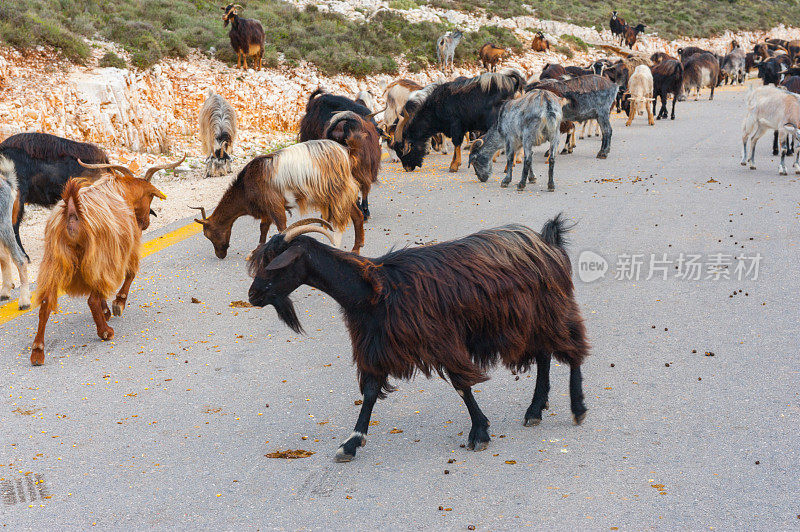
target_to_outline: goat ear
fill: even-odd
[[[276,270],[284,268],[296,261],[303,253],[303,249],[298,246],[289,247],[289,248],[274,259],[267,265],[266,270]]]

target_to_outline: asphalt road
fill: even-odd
[[[360,399],[347,336],[337,305],[322,293],[303,287],[293,295],[308,336],[296,336],[278,320],[273,309],[231,308],[231,301],[246,300],[249,283],[243,260],[258,238],[256,222],[237,222],[228,259],[220,261],[200,234],[145,259],[124,317],[111,320],[117,337],[107,344],[97,339],[85,301],[66,298],[48,326],[45,366],[32,369],[27,360],[38,317],[34,311],[0,327],[0,525],[10,529],[103,528],[418,529],[641,529],[797,529],[800,525],[800,388],[798,347],[800,186],[797,176],[779,177],[765,137],[758,151],[756,172],[738,165],[744,90],[722,90],[713,101],[678,103],[678,119],[650,126],[640,117],[628,129],[617,116],[610,158],[597,161],[598,139],[580,141],[574,154],[556,159],[556,193],[546,193],[545,162],[537,158],[539,181],[522,192],[499,188],[500,162],[490,183],[478,183],[471,168],[448,174],[449,156],[429,157],[421,171],[407,173],[387,161],[373,194],[364,255],[377,256],[396,246],[441,241],[512,221],[536,227],[561,210],[576,222],[570,250],[576,270],[581,251],[594,251],[609,263],[605,276],[592,282],[575,281],[593,349],[583,371],[589,413],[583,426],[573,427],[567,401],[568,368],[553,366],[550,409],[539,427],[523,427],[522,420],[533,391],[534,378],[496,368],[490,381],[474,390],[495,435],[488,450],[476,454],[463,448],[470,425],[464,404],[448,383],[438,379],[405,382],[376,408],[366,445],[348,465],[331,461],[338,445],[353,429]],[[647,280],[650,256],[676,261],[679,254],[701,254],[705,266],[714,254],[761,256],[757,279],[675,279],[677,261]],[[641,278],[614,279],[627,254],[643,256]],[[267,458],[267,452],[300,448],[316,454],[296,460]]]

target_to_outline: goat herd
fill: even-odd
[[[516,69],[422,86],[402,78],[385,89],[386,107],[377,112],[369,92],[353,99],[316,90],[309,97],[297,144],[252,159],[236,176],[209,217],[202,206],[197,220],[220,260],[226,257],[234,221],[245,214],[261,221],[259,245],[247,260],[253,280],[248,296],[253,306],[273,305],[280,320],[297,333],[303,330],[288,295],[304,284],[328,293],[340,304],[351,339],[364,403],[353,433],[339,448],[335,459],[349,462],[365,442],[374,403],[392,389],[387,378],[410,378],[417,371],[447,377],[464,401],[473,423],[466,446],[479,451],[489,444],[488,420],[471,394],[471,387],[487,379],[486,369],[500,361],[512,370],[527,371],[534,362],[538,372],[533,399],[524,416],[526,426],[538,424],[548,403],[550,361],[552,357],[570,366],[569,391],[574,422],[579,424],[586,417],[580,368],[589,350],[583,322],[574,294],[570,261],[564,247],[565,222],[560,215],[547,222],[539,233],[521,225],[509,225],[440,244],[399,250],[371,260],[361,256],[370,187],[377,179],[384,141],[407,172],[419,167],[432,148],[446,152],[447,137],[455,147],[450,171],[459,170],[463,143],[473,135],[468,159],[480,182],[491,177],[493,160],[504,150],[507,161],[502,187],[510,184],[516,153],[525,155],[519,189],[534,180],[532,147],[547,143],[548,190],[554,190],[554,166],[561,133],[568,135],[562,153],[572,153],[577,123],[603,134],[598,159],[610,154],[612,108],[628,112],[627,126],[640,111],[647,111],[649,124],[667,116],[667,97],[673,96],[671,119],[675,119],[675,103],[689,91],[716,87],[723,79],[742,83],[748,68],[758,68],[759,76],[785,88],[766,87],[748,92],[743,138],[745,162],[749,141],[751,166],[756,140],[771,129],[786,156],[789,136],[800,138],[799,78],[790,76],[800,45],[769,40],[758,45],[750,58],[735,42],[723,58],[696,48],[679,49],[680,59],[661,53],[595,62],[587,68],[548,64],[537,80],[528,80]],[[124,312],[130,287],[139,267],[141,234],[149,225],[153,198],[167,199],[150,181],[158,170],[177,167],[183,160],[151,168],[139,179],[127,167],[111,164],[103,148],[42,133],[21,133],[0,143],[0,264],[3,276],[2,299],[10,298],[12,260],[21,279],[20,310],[31,306],[26,254],[18,233],[26,203],[55,207],[44,229],[45,252],[38,278],[39,322],[30,357],[32,365],[44,364],[44,329],[60,294],[86,297],[101,340],[115,337],[107,320]],[[200,113],[200,136],[207,156],[207,175],[230,173],[230,151],[236,138],[236,112],[224,98],[210,91]],[[339,250],[342,234],[351,221],[356,235],[352,253]],[[321,217],[304,219],[287,227],[287,212],[317,210]],[[451,55],[460,35],[448,34],[440,42],[444,59]],[[235,29],[244,26],[232,4],[223,10]],[[303,235],[321,233],[333,247]],[[273,222],[281,232],[266,241]],[[256,55],[251,46],[239,56]],[[106,301],[118,290],[110,309]],[[656,114],[656,96],[662,101]]]

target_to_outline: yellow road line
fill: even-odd
[[[142,246],[142,257],[146,257],[184,240],[200,232],[202,228],[199,224],[193,222],[187,225],[163,235],[145,242]],[[0,325],[10,321],[33,310],[33,307],[29,309],[23,310],[18,310],[18,300],[15,299],[1,306],[0,307]],[[32,299],[36,298],[34,293]]]

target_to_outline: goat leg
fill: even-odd
[[[127,273],[123,284],[117,294],[112,306],[114,316],[121,316],[126,306],[130,288],[135,275],[132,273]]]
[[[645,101],[644,106],[646,107],[648,118],[648,124],[652,126],[655,125],[654,114],[653,110]]]
[[[458,140],[460,141],[456,145],[456,139],[453,139],[455,148],[453,158],[449,170],[451,172],[456,172],[459,170],[461,163],[461,155],[463,138]]]
[[[89,297],[87,302],[90,309],[97,328],[98,336],[103,340],[111,340],[114,336],[114,330],[107,324],[102,307],[103,298],[100,294],[92,293]]]
[[[50,315],[57,303],[57,296],[54,294],[46,296],[41,299],[37,332],[32,345],[30,360],[32,365],[39,366],[44,363],[44,338],[45,328]]]
[[[580,366],[575,365],[570,367],[570,382],[569,380],[571,410],[573,414],[573,424],[580,425],[586,417],[587,408],[584,403],[584,396],[582,388],[582,376]]]
[[[0,301],[5,301],[10,299],[11,295],[11,290],[14,288],[12,275],[10,254],[6,251],[5,247],[0,245],[0,270],[2,273],[2,287],[0,287]]]
[[[369,219],[370,215],[368,200],[369,190],[369,185],[362,185],[361,190],[361,194],[362,198],[359,206],[362,212],[365,223]]]
[[[350,216],[354,227],[355,235],[355,240],[352,252],[358,254],[363,246],[365,241],[364,224],[364,216],[358,205],[354,204],[351,208]]]
[[[471,418],[472,426],[468,437],[467,448],[476,452],[484,450],[488,447],[491,440],[488,430],[489,424],[488,418],[484,414],[479,407],[473,395],[469,386],[466,386],[455,389],[463,399]]]
[[[381,388],[386,379],[386,376],[377,377],[366,374],[362,374],[362,391],[364,397],[361,410],[354,429],[352,433],[345,442],[341,444],[336,453],[333,461],[340,462],[349,462],[354,458],[358,447],[363,447],[366,442],[366,437],[373,408],[380,395]]]
[[[505,171],[506,175],[499,185],[503,188],[507,188],[512,179],[514,160],[514,149],[512,145],[507,142],[505,147],[505,151],[507,160],[506,167]],[[523,171],[523,179],[524,177],[524,169]],[[522,186],[524,189],[524,184]]]
[[[266,217],[261,219],[260,226],[260,231],[259,244],[263,244],[266,242],[269,229],[271,225],[271,221],[272,221],[270,217]]]
[[[537,376],[534,393],[531,403],[526,412],[524,418],[524,426],[532,426],[539,425],[542,420],[542,409],[549,409],[548,398],[550,387],[549,376],[550,372],[551,354],[536,354]]]

